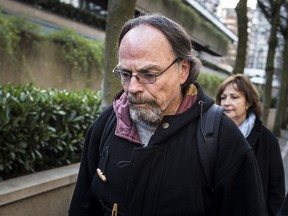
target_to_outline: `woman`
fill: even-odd
[[[262,183],[269,216],[275,215],[280,208],[285,196],[285,188],[284,171],[278,139],[263,125],[260,119],[262,112],[262,108],[259,95],[257,90],[248,77],[242,74],[238,74],[229,77],[221,84],[216,95],[216,103],[224,107],[224,112],[239,128],[253,149],[257,160]]]

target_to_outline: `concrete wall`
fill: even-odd
[[[34,49],[28,48],[27,55],[23,56],[22,61],[13,62],[9,61],[9,56],[0,53],[0,84],[6,84],[10,82],[15,84],[32,83],[37,87],[46,88],[69,89],[81,89],[88,88],[97,90],[101,89],[101,84],[102,76],[101,71],[97,71],[97,68],[89,73],[83,74],[71,69],[71,65],[60,61],[59,54],[59,50],[57,53],[57,47],[48,46]],[[80,33],[104,42],[105,38],[105,32],[96,28],[92,28],[86,25],[72,21],[63,17],[47,12],[13,0],[0,0],[0,7],[11,13],[19,14],[65,28],[70,28]],[[167,15],[173,15],[174,12],[166,6],[162,1],[144,0],[137,0],[137,9],[144,11],[157,11]],[[191,32],[193,39],[201,38],[205,38],[205,42],[211,47],[219,44],[212,35],[200,29],[199,31]],[[215,48],[212,49],[218,49],[218,52],[222,53],[221,49]],[[196,35],[201,33],[200,37]],[[203,68],[204,72],[207,69]],[[202,36],[203,33],[206,37]]]
[[[46,21],[50,23],[70,28],[78,32],[100,40],[104,40],[105,36],[105,32],[99,29],[92,28],[87,25],[82,24],[74,22],[68,19],[62,17],[42,10],[38,10],[28,5],[23,4],[12,0],[0,0],[0,5],[6,9],[25,15],[38,19]],[[207,47],[222,54],[227,53],[223,46],[216,38],[212,33],[212,35],[203,28],[201,27],[190,32],[192,38]],[[173,17],[174,11],[172,11],[165,6],[166,3],[164,1],[146,0],[137,0],[136,6],[138,10],[155,12],[159,12],[165,15]],[[185,26],[185,22],[181,24]],[[180,20],[177,21],[181,22]]]
[[[178,22],[185,27],[188,32],[193,40],[199,43],[208,49],[215,51],[220,54],[222,55],[226,55],[227,50],[226,49],[224,45],[223,47],[223,41],[219,41],[215,35],[205,29],[205,27],[201,26],[200,26],[196,28],[196,26],[192,29],[188,29],[186,25],[185,21],[177,19],[177,17],[174,17],[176,11],[167,7],[165,1],[156,0],[137,0],[137,9],[141,11],[145,11],[158,12],[174,19]]]
[[[99,40],[103,40],[104,42],[105,36],[105,32],[102,30],[97,29],[90,27],[90,26],[75,22],[66,18],[41,10],[39,10],[29,5],[28,5],[11,0],[0,0],[0,6],[6,10],[13,12],[17,14],[42,20],[52,24],[58,25],[64,28],[70,28],[80,33]]]
[[[32,46],[21,47],[23,57],[16,61],[5,53],[0,53],[0,85],[9,83],[18,84],[32,83],[37,87],[46,88],[69,89],[67,90],[76,89],[80,90],[87,88],[98,90],[101,88],[102,73],[99,68],[94,68],[87,73],[79,72],[72,68],[71,64],[65,62],[61,52],[58,47],[52,44],[36,43]],[[30,6],[11,0],[0,0],[0,8],[11,13],[29,17],[34,19],[41,20],[56,26],[63,28],[69,28],[90,38],[99,41],[104,41],[105,37],[105,32],[70,20],[45,11],[39,10]]]
[[[67,213],[74,188],[79,167],[79,164],[75,164],[67,166],[20,177],[0,182],[0,215],[3,216],[65,216]]]
[[[90,88],[90,89],[99,90],[101,86],[102,75],[99,68],[94,68],[89,71],[83,72],[78,71],[72,68],[72,64],[65,61],[59,48],[54,43],[45,44],[45,42],[38,42],[37,45],[32,48],[27,46],[21,47],[23,54],[22,58],[16,61],[5,53],[0,53],[0,85],[9,83],[20,84],[32,83],[37,87],[46,88],[69,89],[67,90]]]

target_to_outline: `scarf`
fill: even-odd
[[[239,126],[240,131],[241,131],[245,138],[247,138],[250,133],[252,130],[255,124],[256,117],[254,113],[250,113],[252,114],[249,114],[248,118]]]

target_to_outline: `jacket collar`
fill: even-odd
[[[116,114],[117,120],[116,126],[115,135],[123,138],[133,142],[141,144],[139,136],[137,130],[130,117],[129,112],[129,108],[127,96],[123,89],[115,97],[113,103],[113,107]],[[213,102],[213,100],[205,95],[199,84],[195,83],[196,84],[191,84],[186,92],[185,96],[184,96],[176,115],[183,113],[192,107],[195,102],[199,102],[199,93],[201,101],[204,101],[205,105],[205,109],[209,107]],[[165,119],[168,116],[164,116]],[[198,106],[196,109],[198,110]],[[200,113],[200,107],[199,110]]]

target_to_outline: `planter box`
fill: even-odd
[[[41,172],[20,177],[7,180],[0,182],[0,215],[11,216],[62,216],[67,215],[67,213],[77,177],[79,167],[79,163]]]

